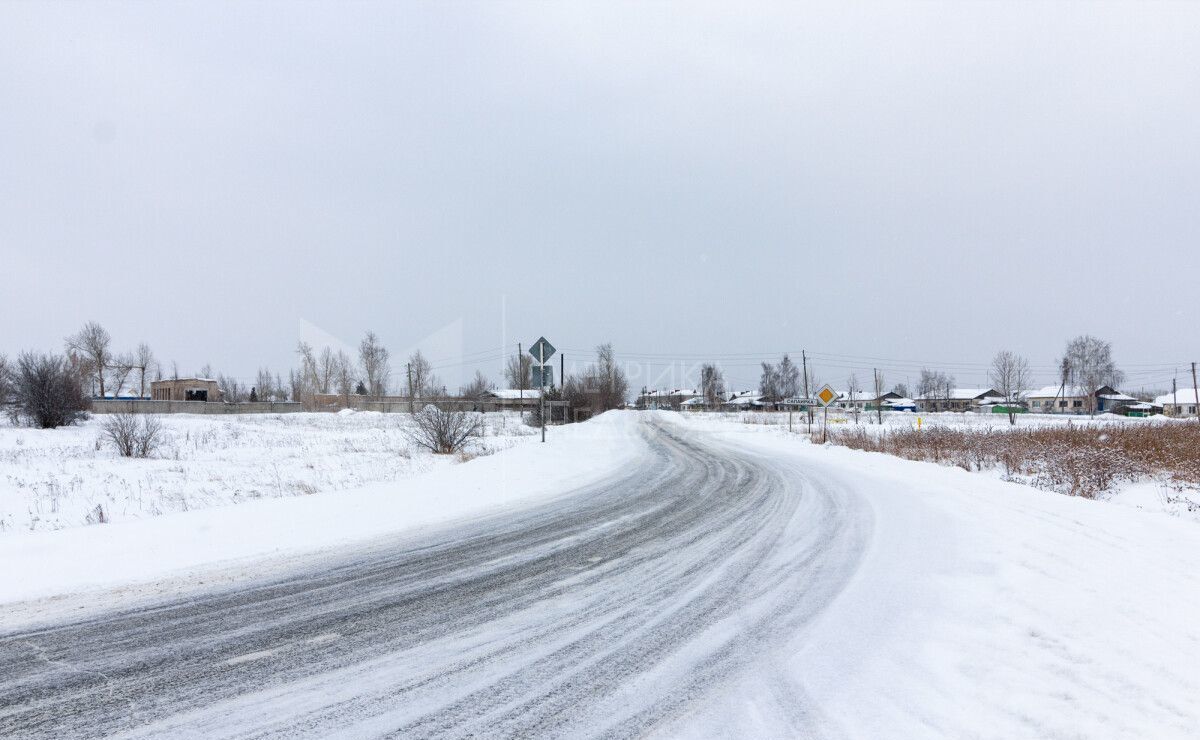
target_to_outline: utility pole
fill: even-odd
[[[406,363],[406,370],[408,394],[408,402],[410,414],[415,413],[414,405],[413,390],[411,366],[411,362]]]
[[[879,399],[883,394],[883,390],[880,386],[880,368],[872,367],[871,371],[875,373],[875,416],[881,426],[883,422],[883,404]]]
[[[1197,419],[1200,423],[1200,391],[1198,391],[1197,374],[1197,363],[1192,361],[1191,367],[1193,378],[1193,408],[1195,408],[1197,412]]]
[[[804,382],[804,391],[807,425],[807,432],[811,437],[812,412],[809,391],[809,379],[807,369],[806,350],[802,350],[802,359]]]
[[[1177,376],[1172,381],[1172,401],[1176,411],[1178,411],[1177,384]]]
[[[523,350],[522,343],[518,342],[518,346],[517,365],[516,369],[519,374],[517,381],[519,392],[520,402],[518,408],[520,417],[523,421],[523,392],[525,383],[524,379],[522,361],[523,363]]]
[[[1069,361],[1065,356],[1062,361],[1061,370],[1061,380],[1060,391],[1065,401],[1065,385],[1067,381],[1070,368]],[[1057,401],[1059,396],[1057,393],[1052,404],[1052,412],[1057,411]]]

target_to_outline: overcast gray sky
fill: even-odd
[[[650,361],[655,376],[707,356],[725,360],[733,386],[753,385],[757,356],[804,348],[822,355],[821,378],[840,381],[851,366],[885,365],[889,382],[915,375],[920,363],[951,368],[962,384],[986,381],[982,368],[998,348],[1012,348],[1047,370],[1070,336],[1087,332],[1111,339],[1133,386],[1168,384],[1175,364],[1200,358],[1197,293],[1200,266],[1200,4],[854,4],[635,3],[129,4],[0,2],[0,313],[0,352],[52,348],[87,319],[104,323],[122,348],[144,340],[187,373],[206,364],[248,377],[259,364],[286,371],[301,335],[355,344],[365,328],[375,329],[397,355],[423,345],[453,387],[462,361],[497,376],[500,346],[545,336],[573,353],[610,340],[627,359]]]

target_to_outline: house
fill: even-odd
[[[726,410],[737,411],[741,411],[764,408],[763,397],[758,391],[744,391],[734,393],[721,406]]]
[[[529,410],[538,408],[540,404],[540,389],[492,389],[481,395],[480,400],[486,410],[499,410],[510,409]]]
[[[851,401],[849,392],[839,392],[838,400],[831,405],[835,408],[851,411],[874,411],[882,406],[883,410],[889,410],[888,402],[903,398],[899,394],[890,391],[878,396],[872,391],[856,391]]]
[[[702,411],[706,409],[707,405],[706,400],[701,396],[688,399],[682,402],[679,407],[681,411]]]
[[[916,399],[920,409],[929,412],[954,411],[958,412],[975,411],[985,404],[998,402],[1003,400],[1003,396],[994,389],[990,388],[953,388],[946,395],[924,397]]]
[[[1162,407],[1164,415],[1171,417],[1196,417],[1200,406],[1197,402],[1195,390],[1191,388],[1181,389],[1172,394],[1166,394],[1155,398],[1154,404]]]
[[[1080,389],[1072,387],[1064,388],[1059,384],[1025,391],[1024,395],[1030,411],[1034,413],[1083,413],[1087,411],[1086,394]]]
[[[223,394],[216,380],[201,378],[180,378],[176,379],[153,381],[151,385],[151,396],[152,400],[175,401],[189,401],[222,402]]]
[[[695,389],[673,389],[668,391],[654,390],[643,390],[636,399],[635,406],[639,409],[666,409],[679,410],[682,403],[691,399],[702,397],[702,393]]]
[[[1029,390],[1024,393],[1030,411],[1036,413],[1061,413],[1082,414],[1091,412],[1091,397],[1094,396],[1096,413],[1116,413],[1123,407],[1139,403],[1137,399],[1120,392],[1110,386],[1102,386],[1091,393],[1079,386],[1069,386],[1065,387],[1060,384]]]

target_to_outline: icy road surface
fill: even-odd
[[[745,680],[827,607],[854,575],[871,536],[872,510],[863,500],[812,476],[796,462],[771,458],[650,418],[640,424],[647,452],[616,479],[572,492],[540,506],[352,551],[331,566],[246,590],[207,594],[135,611],[100,614],[78,623],[0,634],[0,737],[156,737],[377,736],[422,737],[639,736],[672,727],[699,711],[713,687]],[[778,681],[755,679],[771,695],[771,731],[804,736],[819,724],[819,713],[782,674]]]

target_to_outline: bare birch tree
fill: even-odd
[[[392,370],[389,362],[390,354],[374,332],[368,331],[359,346],[359,362],[367,390],[370,396],[378,400],[385,394]]]
[[[1103,385],[1118,386],[1125,377],[1113,360],[1111,344],[1107,341],[1088,335],[1082,335],[1073,339],[1068,343],[1063,360],[1068,384],[1076,386],[1078,392],[1085,396],[1089,412],[1095,414],[1097,407],[1096,393]]]
[[[154,355],[149,345],[144,342],[140,342],[133,356],[133,364],[137,368],[139,375],[139,397],[146,398],[146,382],[147,372],[155,370],[156,363]]]
[[[706,407],[710,409],[718,408],[724,402],[725,389],[723,377],[719,368],[715,364],[707,363],[701,366],[700,375],[700,384]]]
[[[1024,392],[1030,382],[1029,366],[1026,360],[1015,353],[1007,350],[1002,350],[993,357],[989,378],[994,390],[998,391],[1004,398],[1011,426],[1016,424],[1016,414],[1013,408],[1021,402]]]
[[[80,331],[66,339],[66,347],[68,354],[73,354],[80,358],[82,367],[97,381],[100,397],[105,397],[105,373],[112,360],[111,353],[111,336],[98,322],[87,322]]]
[[[529,354],[522,352],[509,357],[506,363],[504,374],[510,389],[528,390],[532,384],[532,371],[533,359]]]

